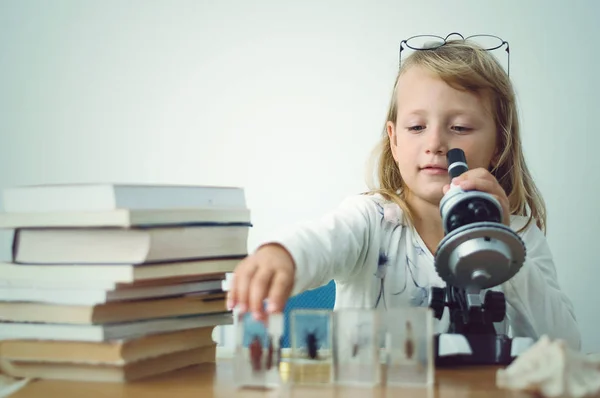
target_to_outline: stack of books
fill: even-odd
[[[235,187],[93,184],[14,187],[4,191],[4,212],[0,214],[0,228],[13,230],[12,261],[0,263],[0,371],[15,377],[100,381],[128,381],[161,374],[196,364],[215,361],[216,347],[211,335],[216,326],[233,324],[232,314],[227,309],[221,283],[247,253],[247,241],[251,220],[243,189]]]

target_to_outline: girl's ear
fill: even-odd
[[[386,128],[388,136],[390,148],[393,156],[396,162],[398,161],[397,156],[396,158],[397,140],[395,124],[393,122],[389,121],[386,124]]]
[[[491,159],[490,165],[490,169],[493,169],[497,167],[498,162],[498,158],[499,157],[495,156]]]
[[[502,152],[499,147],[497,147],[492,158],[490,162],[490,166],[492,169],[497,167],[501,156]]]

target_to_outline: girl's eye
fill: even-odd
[[[417,126],[412,126],[408,127],[408,130],[411,131],[420,131],[425,128],[423,127],[425,126],[415,125]]]
[[[460,133],[465,133],[472,130],[471,129],[471,128],[466,127],[462,126],[452,126],[452,129]]]

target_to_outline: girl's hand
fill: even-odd
[[[266,320],[263,301],[268,298],[267,313],[282,312],[293,287],[295,268],[294,261],[286,249],[277,244],[268,244],[261,247],[254,253],[247,257],[238,264],[234,272],[233,281],[227,297],[227,306],[230,310],[237,305],[240,313],[252,312],[256,320]]]
[[[463,190],[477,190],[491,194],[498,200],[502,208],[503,216],[502,223],[507,226],[510,226],[510,218],[509,201],[505,192],[496,179],[489,171],[483,168],[475,168],[467,171],[454,179],[453,179],[452,184],[460,186]],[[451,185],[446,185],[443,189],[444,195],[448,190]]]

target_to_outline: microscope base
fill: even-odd
[[[434,338],[434,343],[435,363],[436,367],[448,367],[486,365],[507,366],[516,358],[512,356],[512,339],[505,335],[485,334],[474,334],[464,335],[470,346],[472,354],[461,354],[444,356],[440,356],[438,348],[440,335],[438,333]]]

